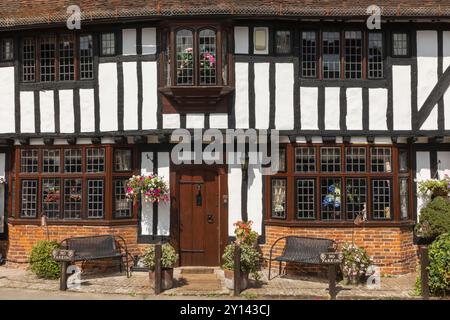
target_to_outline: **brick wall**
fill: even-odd
[[[84,236],[90,236],[106,234],[112,234],[122,236],[125,240],[127,244],[128,250],[132,255],[140,254],[146,246],[137,244],[137,226],[116,226],[112,227],[106,226],[48,226],[49,240],[55,240],[59,242],[66,238]],[[13,267],[26,268],[30,252],[34,244],[41,240],[47,240],[47,232],[45,227],[30,225],[13,225],[9,224],[9,238],[7,252],[8,266]]]
[[[289,235],[305,236],[332,239],[336,241],[339,247],[346,242],[351,243],[353,238],[356,246],[365,248],[374,261],[376,265],[380,265],[382,274],[403,274],[415,271],[417,263],[417,249],[413,242],[413,235],[412,228],[408,227],[400,227],[364,228],[360,227],[350,228],[290,227],[270,226],[266,226],[266,244],[261,247],[266,260],[269,256],[270,246],[281,237]],[[275,250],[276,254],[280,254],[285,242],[281,241]],[[299,269],[298,265],[287,265],[288,270]],[[312,270],[321,270],[316,267]],[[273,266],[278,267],[275,263]]]

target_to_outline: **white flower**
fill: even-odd
[[[3,184],[7,183],[6,182],[5,176],[0,176],[0,185]]]

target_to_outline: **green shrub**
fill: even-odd
[[[59,248],[59,244],[55,241],[40,241],[33,246],[30,257],[30,270],[34,273],[39,277],[51,279],[56,279],[60,277],[60,264],[53,259],[52,254],[52,250]]]
[[[162,259],[161,261],[162,269],[170,269],[174,267],[179,257],[174,248],[168,243],[162,245]],[[142,257],[142,262],[149,270],[154,271],[155,267],[155,246],[151,246],[147,248]]]
[[[439,235],[450,232],[450,202],[448,199],[441,197],[436,197],[425,207],[421,209],[420,214],[420,218],[419,222],[416,226],[416,234],[420,236],[420,237],[434,239],[438,237]]]
[[[446,233],[438,237],[429,247],[429,258],[430,262],[429,271],[429,282],[430,292],[434,295],[444,295],[448,293],[450,289],[450,233]]]
[[[257,281],[259,278],[259,273],[261,262],[261,255],[255,246],[244,243],[240,244],[241,250],[241,272],[252,274]],[[234,259],[235,245],[234,243],[227,246],[223,255],[223,263],[222,268],[228,270],[234,270]]]

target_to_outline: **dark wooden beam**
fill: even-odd
[[[66,139],[68,144],[71,145],[75,145],[77,141],[77,138],[75,137],[69,137]]]
[[[417,114],[417,118],[415,120],[415,125],[413,129],[419,130],[428,118],[434,108],[439,102],[443,97],[450,85],[450,66],[449,66],[437,83],[420,109]]]
[[[52,138],[44,138],[43,140],[45,145],[49,146],[54,144],[54,139]]]

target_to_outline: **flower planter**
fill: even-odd
[[[225,279],[225,284],[226,288],[230,290],[234,290],[234,271],[232,270],[222,270],[224,271]],[[249,278],[249,274],[247,273],[241,273],[241,290],[244,290],[248,288]]]
[[[163,290],[167,290],[172,288],[173,286],[173,274],[174,270],[173,268],[171,269],[166,269],[162,270],[162,277],[161,275],[162,282],[161,287]],[[155,276],[156,276],[154,271],[150,271],[149,274],[149,278],[152,285],[154,285],[155,281]]]

